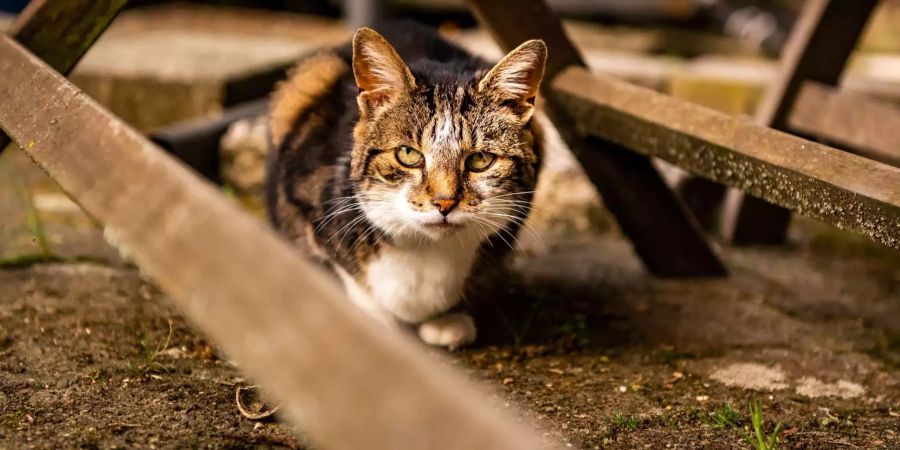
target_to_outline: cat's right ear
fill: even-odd
[[[353,39],[353,72],[360,91],[358,99],[361,108],[371,111],[403,92],[407,92],[415,87],[415,81],[409,69],[397,52],[387,41],[383,36],[371,29],[363,27],[358,30]]]

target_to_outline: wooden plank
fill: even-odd
[[[589,72],[581,68],[569,68],[551,84],[560,101],[578,121],[579,131],[598,136],[648,156],[658,157],[696,174],[739,189],[796,212],[864,235],[895,249],[900,249],[900,169],[767,128],[606,76]]]
[[[586,140],[575,131],[573,122],[564,109],[557,107],[551,92],[543,92],[547,95],[546,110],[548,115],[599,190],[605,204],[616,218],[622,230],[631,241],[646,267],[655,275],[666,277],[722,276],[727,272],[716,252],[686,208],[670,190],[647,157],[626,155],[616,146],[599,139]],[[503,49],[509,51],[528,39],[541,38],[547,43],[549,51],[544,80],[552,80],[567,66],[584,66],[583,59],[566,34],[558,18],[543,0],[470,0],[469,4],[481,24],[488,29]]]
[[[826,85],[814,82],[805,82],[788,119],[788,128],[793,132],[826,140],[845,150],[892,165],[900,167],[900,107],[891,103],[856,94],[851,94]]]
[[[134,130],[120,121],[9,37],[0,37],[0,125],[67,193],[105,226],[105,232],[130,253],[137,265],[165,291],[190,320],[214,340],[249,377],[267,386],[273,397],[284,400],[282,412],[321,448],[366,449],[542,449],[534,432],[497,414],[498,405],[488,405],[484,395],[446,365],[436,364],[407,335],[391,331],[362,315],[347,299],[335,279],[307,261],[262,222],[250,216]]]
[[[780,60],[779,73],[775,81],[766,92],[754,116],[756,123],[779,129],[785,128],[791,110],[804,82],[808,80],[832,86],[837,85],[849,57],[855,47],[870,16],[879,0],[857,0],[850,2],[839,0],[808,0],[782,53]]]
[[[127,0],[32,0],[17,18],[9,32],[15,39],[60,73],[66,73],[71,70],[126,4]]]
[[[787,129],[789,115],[798,97],[801,87],[805,81],[809,80],[832,86],[837,84],[847,61],[879,0],[859,0],[850,2],[843,0],[808,0],[782,53],[778,78],[767,90],[755,115],[756,123],[781,130]],[[785,241],[790,218],[790,212],[759,199],[744,196],[732,235],[732,241],[736,244],[777,244]]]
[[[60,73],[67,74],[101,34],[124,6],[127,0],[32,0],[19,15],[8,32],[14,38]],[[6,135],[0,132],[0,154],[10,141]]]

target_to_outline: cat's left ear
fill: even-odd
[[[360,91],[358,99],[361,107],[367,109],[374,109],[401,93],[411,90],[415,87],[415,81],[409,69],[397,52],[387,41],[383,36],[371,29],[363,27],[358,30],[353,39],[353,72]]]
[[[501,102],[512,102],[518,106],[525,106],[529,114],[533,109],[534,99],[537,94],[543,76],[547,52],[547,48],[543,40],[529,40],[519,46],[508,54],[483,77],[479,84],[479,90],[490,94]]]

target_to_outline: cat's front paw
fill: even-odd
[[[418,327],[418,334],[421,340],[428,344],[438,346],[446,347],[450,350],[454,350],[463,346],[469,345],[475,341],[476,337],[476,329],[474,321],[471,316],[465,313],[449,313],[421,323]]]

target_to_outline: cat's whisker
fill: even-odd
[[[343,214],[355,211],[362,211],[362,205],[354,205],[352,206],[348,206],[337,211],[332,212],[322,217],[322,221],[315,227],[314,232],[318,232],[328,224]]]
[[[487,226],[480,223],[476,223],[479,227],[477,230],[480,236],[480,240],[483,242],[487,242],[490,247],[493,247],[493,242],[489,239],[490,235],[490,230]]]
[[[356,224],[365,219],[365,213],[360,212],[353,220],[346,224],[340,229],[333,234],[324,244],[327,244],[335,238],[339,234],[344,231],[343,235],[345,236],[352,228]],[[343,241],[343,236],[337,245],[340,246]]]
[[[505,242],[511,249],[515,247],[502,235],[502,231],[506,228],[498,225],[501,225],[495,222],[494,222],[487,218],[479,217],[480,220],[484,220],[485,222],[493,227],[497,227],[493,234],[495,235]]]
[[[356,239],[352,248],[355,250],[363,243],[366,242],[367,238],[378,230],[378,227],[370,224],[365,232],[361,236]]]
[[[347,211],[362,208],[362,203],[356,194],[349,196],[345,196],[330,200],[326,200],[323,204],[335,203],[334,205],[325,210],[324,214],[319,220],[321,221],[335,217]],[[325,222],[324,222],[319,226],[323,226]]]
[[[536,192],[535,190],[532,190],[528,191],[523,191],[503,194],[495,196],[490,197],[484,200],[487,201],[508,197],[520,195],[523,195],[532,194]]]
[[[510,220],[511,223],[518,225],[523,232],[528,233],[531,238],[543,249],[547,249],[541,237],[531,226],[526,217],[517,216],[495,211],[490,212],[485,212],[484,214],[496,217],[504,218]]]

